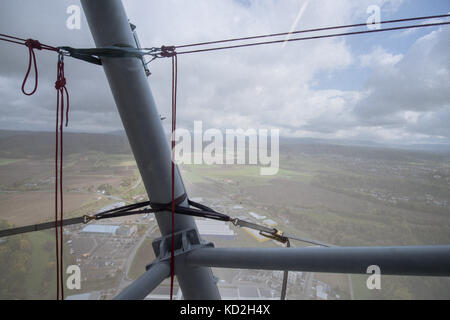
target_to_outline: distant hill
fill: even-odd
[[[37,132],[0,130],[0,158],[49,158],[53,157],[55,150],[55,132]],[[126,136],[122,135],[102,134],[80,133],[64,133],[64,152],[66,156],[75,153],[83,153],[89,151],[94,151],[103,152],[107,154],[130,154],[131,150]]]
[[[404,161],[409,161],[413,159],[438,160],[450,157],[450,147],[446,145],[432,145],[388,146],[366,141],[329,140],[309,138],[280,138],[280,154],[288,153],[295,154],[302,153],[314,155],[339,155],[345,157],[354,157],[372,159]],[[15,131],[0,130],[0,158],[50,158],[54,156],[55,138],[55,132],[47,132]],[[66,156],[75,153],[84,153],[90,151],[96,151],[108,154],[131,154],[131,149],[124,131],[117,131],[103,134],[85,133],[64,133],[64,152]]]
[[[328,156],[341,156],[347,158],[354,158],[389,161],[415,161],[420,159],[430,161],[441,161],[450,157],[450,153],[441,152],[437,152],[433,150],[427,150],[421,151],[405,148],[386,147],[381,145],[365,146],[357,145],[333,144],[322,141],[318,142],[319,141],[291,140],[287,143],[280,140],[280,154],[302,154]]]
[[[399,150],[407,150],[425,152],[429,152],[450,155],[450,144],[387,144],[364,140],[329,139],[309,138],[292,138],[280,137],[280,145],[305,144],[316,144],[333,145],[348,146],[369,147]]]

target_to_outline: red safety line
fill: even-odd
[[[60,128],[60,167],[59,171],[60,175],[60,186],[59,184],[60,192],[60,222],[61,220],[60,229],[60,273],[61,295],[61,299],[64,300],[64,282],[63,259],[63,248],[64,244],[63,235],[63,227],[62,223],[63,219],[63,132],[64,110],[64,96],[61,92],[61,97]]]
[[[57,92],[56,121],[55,136],[55,234],[57,290],[56,291],[56,300],[60,299],[64,300],[64,264],[63,257],[64,252],[63,247],[64,243],[63,238],[63,222],[64,217],[63,210],[63,130],[64,114],[64,107],[66,103],[66,121],[65,126],[68,126],[69,102],[69,95],[66,86],[66,81],[64,73],[64,67],[63,56],[59,49],[45,44],[41,44],[39,41],[31,39],[25,39],[4,34],[0,34],[0,41],[4,41],[12,43],[24,45],[28,48],[29,54],[28,67],[21,88],[24,95],[31,96],[37,91],[38,83],[38,71],[34,49],[54,51],[59,53],[57,68],[57,79],[55,83],[55,88]],[[34,65],[35,79],[34,88],[29,92],[25,92],[25,86],[31,70],[32,65]],[[59,193],[59,199],[60,219],[58,216],[58,191]],[[66,96],[66,102],[65,104],[64,93]]]
[[[172,153],[171,172],[171,180],[172,184],[171,193],[171,213],[172,221],[171,256],[171,271],[170,294],[170,300],[173,300],[173,288],[175,272],[175,263],[174,259],[175,243],[174,235],[175,223],[175,136],[174,138],[176,127],[176,115],[177,93],[177,58],[176,53],[172,56],[172,125],[171,148]]]
[[[38,72],[36,63],[36,59],[34,49],[41,50],[42,50],[42,47],[38,40],[27,39],[25,43],[29,50],[29,59],[28,68],[24,79],[21,87],[22,91],[25,95],[32,95],[36,92],[38,84]],[[25,85],[29,75],[31,68],[32,63],[34,64],[35,76],[35,84],[33,90],[30,92],[26,92],[25,89]]]
[[[55,137],[56,137],[55,144],[55,237],[56,243],[55,241],[56,247],[56,268],[57,286],[57,290],[56,299],[59,300],[59,286],[60,288],[59,279],[59,255],[58,224],[58,169],[58,145],[59,139],[58,135],[59,113],[59,90],[57,96],[56,118],[56,122]]]
[[[24,39],[4,34],[0,34],[0,40],[17,44],[25,45],[29,51],[29,58],[28,67],[22,85],[21,89],[24,94],[29,96],[34,94],[36,92],[38,84],[38,71],[36,62],[36,58],[35,54],[34,49],[41,50],[46,50],[58,52],[59,50],[56,48],[45,44],[41,44],[39,41],[32,39]],[[35,82],[33,90],[29,92],[25,92],[25,85],[31,70],[32,65],[34,65],[35,77]]]
[[[58,128],[60,132],[59,147],[59,181],[60,203],[60,220],[61,222],[59,228],[60,233],[59,238],[60,243],[59,250],[59,257],[60,261],[57,265],[57,285],[60,284],[61,295],[61,299],[64,300],[64,284],[63,247],[64,243],[63,238],[63,226],[62,222],[64,218],[63,211],[63,134],[64,112],[65,101],[64,98],[64,93],[66,96],[66,127],[68,124],[69,96],[66,86],[66,81],[64,73],[64,68],[63,55],[59,53],[57,68],[57,79],[55,83],[55,88],[57,91],[57,109],[56,132],[56,136],[58,137]],[[58,220],[58,207],[57,203],[58,199],[57,193],[58,183],[56,179],[55,190],[56,188],[55,205],[56,210],[55,215]],[[58,175],[58,155],[55,158],[56,178]],[[58,154],[58,139],[56,140],[56,149]],[[56,237],[58,243],[58,234]],[[56,293],[60,293],[58,289]],[[57,254],[57,260],[58,258],[58,252]]]

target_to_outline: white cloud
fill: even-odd
[[[195,120],[204,120],[205,127],[236,128],[279,127],[284,134],[305,136],[386,138],[390,137],[415,138],[434,134],[445,137],[446,130],[437,130],[430,124],[438,120],[432,112],[439,112],[442,120],[448,110],[448,96],[449,70],[445,58],[445,30],[432,32],[418,41],[407,53],[392,53],[389,49],[379,46],[360,56],[355,56],[346,38],[291,43],[283,48],[282,44],[270,46],[179,56],[178,124],[190,128]],[[241,36],[288,31],[305,1],[289,0],[210,1],[204,0],[189,1],[185,0],[145,1],[123,1],[130,21],[137,25],[137,31],[143,46],[173,45]],[[0,54],[5,63],[0,67],[1,127],[15,128],[34,127],[53,129],[55,92],[53,87],[56,57],[49,53],[37,52],[40,77],[38,93],[31,99],[20,94],[20,86],[27,60],[27,52],[22,48],[0,46]],[[71,45],[75,47],[91,47],[93,43],[84,15],[80,31],[66,30],[65,25],[66,7],[79,1],[62,0],[57,2],[44,0],[32,3],[22,0],[1,1],[0,10],[10,13],[0,21],[0,29],[19,36],[32,37],[54,45]],[[66,59],[66,72],[71,98],[71,129],[92,131],[120,130],[121,124],[106,79],[100,67],[71,59]],[[380,5],[383,14],[398,10],[402,0],[366,0],[360,1],[342,0],[332,1],[316,0],[310,2],[298,24],[297,29],[344,24],[367,20],[366,8],[370,5]],[[370,72],[366,86],[363,91],[321,90],[314,89],[320,75],[347,68],[356,64],[365,67]],[[149,81],[160,113],[170,117],[170,60],[160,59],[149,65],[152,72]],[[24,115],[32,115],[32,121],[19,121]],[[170,121],[165,122],[167,130]]]
[[[450,48],[447,40],[450,35],[450,28],[440,28],[418,39],[398,63],[386,63],[383,68],[375,68],[368,79],[364,96],[358,104],[357,112],[365,121],[380,124],[390,116],[402,111],[428,112],[450,106],[450,67],[448,53]],[[382,61],[395,61],[395,57],[385,58],[390,56],[381,54],[375,59],[375,65],[380,65]]]
[[[361,66],[366,67],[375,68],[386,67],[390,67],[394,66],[403,59],[403,54],[392,54],[388,52],[384,49],[380,47],[376,47],[373,51],[367,54],[360,55],[360,60]]]

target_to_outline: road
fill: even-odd
[[[351,276],[352,275],[348,274],[348,282],[350,297],[351,300],[354,300],[354,295]]]
[[[137,188],[142,181],[142,179],[140,176],[139,178],[135,184],[136,185],[131,186],[133,187],[128,190],[132,190],[136,188]]]
[[[139,240],[133,248],[128,256],[128,258],[123,269],[124,269],[122,278],[118,286],[117,291],[118,292],[119,292],[126,287],[131,284],[133,280],[132,280],[127,277],[129,270],[130,269],[135,256],[138,250],[144,241],[149,235],[153,233],[156,227],[156,223],[155,225],[150,226],[146,232]],[[151,262],[150,260],[149,263]]]
[[[312,284],[314,277],[314,273],[312,272],[307,272],[305,276],[305,286],[303,292],[303,299],[308,300],[309,300],[313,297],[311,297],[312,291]]]

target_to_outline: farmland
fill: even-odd
[[[181,165],[180,169],[190,198],[200,198],[203,203],[229,215],[240,216],[253,212],[275,221],[280,229],[289,233],[343,246],[416,245],[450,244],[450,156],[446,155],[395,149],[319,144],[299,142],[280,145],[280,171],[274,176],[260,176],[258,166],[242,165]],[[147,194],[125,138],[106,135],[89,137],[73,134],[67,140],[64,170],[64,200],[66,217],[94,213],[102,208],[120,201],[127,203],[147,200]],[[0,138],[1,153],[0,158],[0,218],[18,226],[52,220],[54,213],[54,162],[51,148],[43,153],[51,137],[35,135],[32,147],[23,135]],[[450,281],[446,278],[382,276],[382,291],[369,291],[365,285],[366,275],[353,275],[351,283],[355,299],[437,299],[450,298]],[[52,237],[46,233],[37,233],[23,236],[33,242],[31,270],[27,276],[32,287],[24,295],[33,299],[44,282],[52,257],[45,245]],[[115,273],[114,280],[100,282],[105,286],[120,283],[121,273],[128,271],[128,278],[136,278],[151,259],[150,242],[159,234],[152,232],[144,235],[146,228],[143,233],[135,236],[126,249],[136,254],[123,263],[130,268]],[[258,242],[248,233],[234,228],[236,236],[233,240],[210,239],[217,247],[236,246],[278,246],[272,241]],[[327,283],[343,298],[351,298],[347,275],[316,274],[314,279]],[[215,269],[214,274],[231,282],[237,275],[227,270]],[[50,298],[52,283],[47,280],[44,296]],[[136,241],[140,236],[148,237],[144,242]],[[16,147],[21,140],[24,148]],[[132,220],[123,223],[143,223]],[[292,243],[297,247],[304,244]]]

